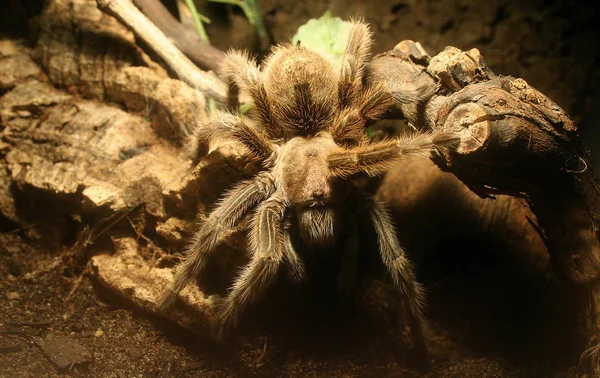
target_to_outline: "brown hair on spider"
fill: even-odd
[[[424,134],[374,142],[365,137],[365,122],[379,118],[403,97],[388,93],[380,85],[366,86],[363,78],[371,47],[371,34],[367,24],[352,20],[345,53],[338,64],[326,55],[299,45],[278,45],[260,67],[243,52],[230,51],[223,65],[223,74],[251,96],[254,103],[254,116],[250,119],[222,111],[194,131],[190,143],[197,157],[210,140],[231,138],[247,146],[253,157],[261,160],[264,169],[251,179],[240,183],[227,193],[192,238],[184,260],[176,269],[175,283],[164,295],[159,306],[166,311],[189,281],[203,270],[209,257],[215,250],[223,234],[254,208],[249,228],[250,263],[242,268],[225,298],[220,301],[216,310],[220,330],[233,323],[248,304],[265,292],[283,266],[287,267],[299,281],[303,278],[305,268],[300,251],[305,248],[328,248],[338,242],[344,229],[347,236],[343,244],[344,254],[339,280],[341,286],[349,286],[357,270],[358,238],[356,219],[363,214],[367,215],[376,232],[382,261],[390,273],[404,305],[415,344],[425,350],[424,293],[416,278],[412,267],[398,241],[394,227],[384,205],[356,187],[351,179],[358,176],[375,176],[383,174],[389,166],[404,156],[417,154],[427,156],[434,150],[447,144],[453,137],[446,134]],[[417,101],[421,93],[403,94],[407,101]],[[292,235],[297,235],[297,244],[292,242]]]

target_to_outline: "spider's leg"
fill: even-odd
[[[267,133],[274,138],[280,138],[283,134],[283,130],[276,121],[274,116],[273,111],[264,86],[263,74],[254,59],[250,58],[246,52],[235,50],[230,50],[222,64],[221,72],[227,81],[235,83],[236,86],[245,91],[250,95],[254,103],[254,111],[260,120]]]
[[[350,22],[350,30],[348,35],[348,39],[345,52],[346,54],[354,57],[358,65],[363,66],[369,61],[369,57],[372,44],[372,33],[368,24],[360,19],[352,19]]]
[[[282,222],[286,207],[283,200],[272,197],[258,206],[252,221],[252,228],[250,234],[250,242],[251,260],[241,271],[232,286],[229,293],[220,303],[217,309],[218,332],[220,337],[228,325],[235,324],[238,316],[248,304],[252,302],[262,295],[277,275],[278,269],[284,257],[284,240]]]
[[[207,152],[209,143],[214,140],[228,138],[237,140],[246,146],[254,156],[264,161],[268,159],[272,155],[275,150],[275,146],[263,132],[257,130],[251,126],[246,118],[226,112],[216,112],[209,120],[198,127],[194,130],[188,142],[188,149],[194,160],[197,161]]]
[[[166,311],[175,301],[179,292],[184,288],[190,279],[198,275],[205,265],[209,255],[214,252],[225,233],[229,230],[246,214],[249,209],[272,194],[276,188],[269,175],[265,173],[243,183],[228,192],[219,205],[210,215],[193,237],[188,247],[184,261],[177,267],[173,286],[165,291],[159,302],[160,311]]]
[[[360,86],[360,93],[356,93],[352,99],[352,106],[342,108],[336,115],[330,127],[330,131],[336,143],[343,145],[356,145],[365,138],[365,125],[368,120],[375,120],[380,118],[395,105],[394,97],[384,89],[382,85],[375,85],[365,89]]]
[[[368,59],[372,42],[372,34],[367,24],[358,20],[352,20],[351,22],[345,53],[342,58],[340,69],[340,79],[338,89],[338,96],[340,108],[344,108],[351,105],[355,96],[359,94],[362,83],[362,79],[365,65]]]
[[[424,352],[428,349],[426,347],[427,325],[424,315],[425,299],[425,293],[421,286],[416,280],[412,265],[406,257],[404,252],[399,243],[391,220],[385,208],[380,203],[375,200],[369,199],[368,204],[369,215],[374,226],[378,238],[382,261],[391,274],[394,286],[400,291],[404,310],[408,317],[412,339],[416,347]]]
[[[456,133],[442,132],[434,134],[419,134],[396,138],[390,140],[365,144],[354,147],[339,150],[329,155],[328,160],[328,165],[331,172],[334,176],[345,178],[359,174],[365,174],[370,177],[379,176],[385,173],[391,165],[401,158],[409,156],[428,156],[434,151],[439,148],[445,148],[458,143],[459,139]]]
[[[345,239],[341,270],[338,277],[338,284],[339,288],[342,293],[349,293],[355,283],[357,268],[359,244],[359,240],[358,236],[359,232],[356,221],[353,214],[347,214],[347,219],[345,222],[346,227],[345,230]]]

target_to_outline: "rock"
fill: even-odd
[[[35,342],[46,356],[53,363],[60,369],[69,369],[76,365],[84,365],[89,363],[92,357],[90,351],[77,341],[69,337],[50,333],[43,340],[37,339]]]

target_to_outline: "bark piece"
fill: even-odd
[[[166,72],[149,58],[135,43],[134,35],[116,20],[98,9],[94,0],[58,0],[48,2],[41,15],[36,18],[34,22],[39,31],[35,52],[35,57],[49,77],[52,83],[60,87],[75,89],[86,96],[100,99],[111,98],[113,83],[124,68],[134,66],[144,66],[153,70],[156,74],[166,78]]]
[[[164,239],[170,244],[175,245],[181,245],[184,243],[184,239],[183,235],[190,234],[190,222],[177,218],[173,217],[168,219],[164,222],[158,224],[156,228],[157,234]]]
[[[149,121],[141,117],[129,114],[115,107],[103,105],[90,101],[76,101],[71,97],[43,83],[33,82],[15,88],[0,99],[0,114],[5,121],[6,128],[2,133],[2,139],[6,144],[6,170],[12,184],[21,190],[32,190],[62,201],[62,212],[74,214],[111,214],[144,203],[148,213],[157,218],[166,218],[163,202],[164,190],[189,173],[189,162],[180,157],[177,149],[154,133]],[[11,210],[8,215],[13,219],[15,210]],[[9,186],[2,188],[8,194]],[[20,109],[28,109],[24,115]]]
[[[14,197],[10,187],[11,182],[8,170],[4,161],[0,162],[0,213],[2,217],[15,224],[19,224],[20,222]]]
[[[20,52],[15,41],[14,41],[7,39],[5,40],[0,40],[0,58],[10,57],[11,56],[16,55]]]
[[[0,48],[0,93],[14,87],[18,82],[31,77],[39,77],[41,70],[28,55],[18,51],[20,47],[11,41],[2,41],[4,46]]]
[[[395,96],[397,107],[400,112],[414,128],[424,129],[433,123],[433,121],[423,119],[425,105],[435,94],[437,90],[437,84],[430,74],[426,72],[425,68],[416,64],[411,61],[411,57],[405,53],[394,50],[377,56],[373,60],[369,65],[369,77],[374,81],[384,84],[387,90]],[[420,101],[414,101],[420,96]]]
[[[94,256],[92,262],[96,277],[102,285],[111,290],[130,302],[151,313],[158,314],[157,301],[166,289],[172,285],[174,278],[172,269],[154,267],[142,258],[138,250],[138,244],[134,238],[120,238],[114,240],[115,253],[111,255],[106,254]],[[194,283],[190,283],[179,293],[176,306],[164,316],[183,327],[206,335],[213,320],[212,309],[216,297],[204,295]]]
[[[426,70],[437,77],[445,87],[453,91],[457,91],[466,86],[474,82],[488,79],[493,74],[486,64],[479,50],[474,48],[465,52],[452,46],[448,46],[440,53],[432,58]]]

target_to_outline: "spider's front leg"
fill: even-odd
[[[212,115],[210,119],[201,126],[194,130],[188,141],[187,146],[188,153],[194,161],[197,161],[208,152],[208,147],[211,141],[230,139],[236,140],[246,146],[252,155],[264,162],[272,156],[277,147],[270,141],[265,133],[256,129],[245,117],[232,114],[227,112],[220,111]]]
[[[221,72],[225,79],[250,95],[254,103],[253,112],[259,120],[265,131],[269,135],[274,138],[278,138],[283,136],[283,130],[276,120],[271,103],[267,95],[264,83],[264,76],[254,59],[250,58],[248,54],[242,51],[230,50],[222,66]]]
[[[400,291],[402,298],[402,303],[405,315],[408,319],[411,332],[411,338],[418,350],[425,353],[427,350],[426,342],[428,329],[424,314],[425,300],[425,294],[423,289],[417,281],[411,262],[407,258],[397,238],[395,229],[389,215],[383,205],[377,201],[369,198],[365,199],[370,219],[373,224],[378,240],[382,260],[391,275],[394,286]]]
[[[328,160],[328,166],[333,175],[338,177],[347,178],[362,174],[371,177],[383,175],[393,163],[404,157],[413,156],[428,156],[434,151],[445,148],[457,143],[460,139],[458,133],[448,132],[441,132],[433,134],[418,134],[411,136],[393,139],[386,141],[370,143],[340,150],[329,155]]]
[[[248,304],[254,301],[266,291],[277,275],[279,267],[286,253],[289,253],[284,244],[283,219],[286,209],[283,198],[272,197],[258,207],[252,221],[252,227],[250,233],[250,243],[251,261],[241,271],[231,288],[229,293],[216,308],[218,333],[221,337],[227,326],[235,324],[238,316]]]
[[[209,255],[213,253],[224,235],[230,229],[246,214],[249,209],[272,194],[276,188],[268,173],[264,173],[251,180],[245,181],[237,187],[228,192],[217,208],[211,214],[194,236],[187,250],[184,261],[178,266],[173,286],[165,291],[159,302],[159,309],[164,312],[173,305],[179,293],[193,277],[197,276],[204,267]]]
[[[423,290],[417,281],[411,264],[407,258],[399,243],[392,223],[388,214],[381,204],[369,197],[361,195],[359,203],[365,203],[370,219],[374,226],[378,239],[383,262],[392,275],[394,285],[400,292],[403,298],[403,307],[408,318],[414,344],[419,350],[426,352],[426,338],[427,328],[423,313],[424,301],[424,295]],[[433,151],[455,143],[458,137],[453,133],[441,133],[437,134],[421,134],[408,138],[399,138],[387,141],[361,145],[332,153],[328,158],[329,168],[333,175],[346,178],[358,175],[376,176],[385,173],[389,166],[403,156],[412,155],[429,155]]]

